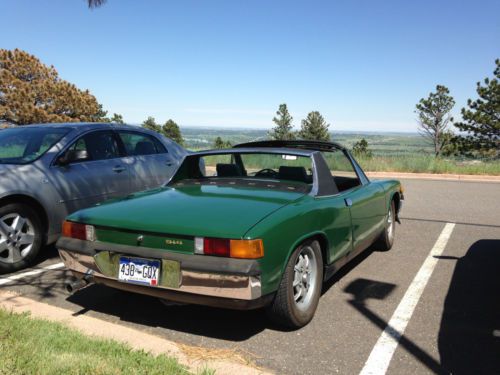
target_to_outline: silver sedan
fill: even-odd
[[[0,130],[0,273],[11,272],[28,266],[36,257],[43,245],[54,242],[59,236],[63,219],[70,213],[108,199],[124,196],[133,192],[159,187],[169,179],[187,152],[181,146],[157,133],[139,127],[110,124],[96,124],[69,123],[24,126]]]

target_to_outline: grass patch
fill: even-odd
[[[447,174],[489,175],[500,175],[500,160],[480,161],[482,160],[460,160],[441,158],[435,158],[433,155],[422,155],[392,156],[378,156],[376,155],[371,158],[357,158],[359,163],[365,171],[382,172],[401,172],[424,173]]]
[[[154,356],[143,351],[138,351],[115,341],[92,338],[61,324],[39,319],[30,318],[28,314],[16,314],[0,309],[0,374],[189,374],[190,372],[173,358],[164,355]],[[201,373],[214,373],[207,369]]]

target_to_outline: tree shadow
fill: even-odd
[[[500,372],[500,240],[484,239],[476,242],[469,248],[465,256],[458,259],[455,268],[448,293],[445,300],[439,334],[438,345],[442,365],[449,373],[458,374],[491,374]]]

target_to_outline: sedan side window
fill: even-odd
[[[69,162],[79,162],[93,160],[101,160],[117,158],[121,156],[120,154],[118,142],[112,132],[102,131],[98,131],[87,134],[78,139],[75,143],[72,144],[66,152],[67,155],[71,155]]]
[[[124,145],[127,155],[150,155],[155,154],[168,153],[164,145],[154,137],[150,135],[132,132],[126,132],[120,131],[119,135]]]
[[[359,185],[361,185],[359,178],[350,160],[345,153],[341,150],[335,150],[331,152],[323,152],[323,155],[331,172],[332,176],[339,191],[340,192],[350,189]]]

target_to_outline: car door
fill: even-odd
[[[129,158],[125,156],[119,140],[114,132],[109,130],[101,130],[88,132],[78,138],[57,158],[55,163],[52,167],[52,173],[50,177],[50,181],[58,191],[61,198],[59,203],[63,205],[69,213],[79,209],[91,206],[107,199],[127,195],[130,191],[130,185]],[[70,153],[77,154],[85,157],[65,163],[57,162]]]
[[[167,149],[157,138],[152,135],[140,132],[121,130],[117,131],[127,153],[132,159],[130,166],[131,180],[131,190],[138,191],[156,188],[164,184],[171,176],[175,167],[175,163],[172,159]]]
[[[385,207],[385,193],[381,186],[372,183],[363,176],[363,179],[357,172],[347,152],[340,150],[336,150],[330,157],[331,171],[335,182],[339,191],[339,196],[350,210],[352,226],[353,248],[355,250],[363,249],[369,246],[380,232],[384,223]]]

